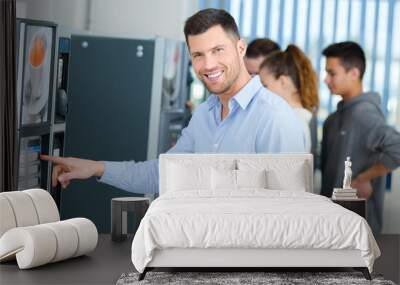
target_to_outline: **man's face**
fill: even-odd
[[[218,95],[228,92],[239,76],[240,72],[243,67],[243,58],[245,51],[245,43],[241,40],[235,39],[233,35],[227,34],[219,24],[198,35],[188,35],[188,45],[192,60],[192,66],[197,76],[205,85],[210,92]]]
[[[342,95],[348,93],[354,85],[357,80],[358,82],[358,78],[359,72],[354,68],[350,69],[346,71],[345,67],[342,64],[340,59],[335,57],[328,57],[326,60],[326,66],[325,68],[327,73],[324,82],[326,83],[332,94]]]
[[[244,60],[247,71],[249,72],[251,76],[254,76],[258,74],[259,72],[259,68],[261,64],[265,58],[264,56],[259,56],[254,58],[250,57],[245,57]]]

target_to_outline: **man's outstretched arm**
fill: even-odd
[[[99,178],[99,182],[105,183],[127,191],[143,194],[149,193],[152,194],[158,192],[158,160],[151,160],[143,162],[126,161],[120,162],[97,161],[70,157],[57,157],[41,155],[41,159],[51,162],[55,164],[52,175],[52,186],[55,187],[59,182],[64,189],[69,185],[71,181],[76,179],[80,180],[87,179],[94,176]]]
[[[55,164],[52,175],[52,184],[54,188],[59,182],[63,188],[67,187],[72,179],[86,179],[94,176],[99,178],[99,182],[105,183],[127,191],[142,194],[151,194],[158,193],[158,182],[159,178],[158,167],[158,159],[141,162],[129,161],[116,162],[106,161],[98,161],[69,157],[58,157],[41,155],[41,159],[51,162]],[[183,129],[182,135],[175,146],[167,152],[171,153],[184,153],[193,152],[194,146],[190,127]]]

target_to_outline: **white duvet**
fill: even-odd
[[[152,258],[155,249],[176,248],[271,248],[278,249],[282,248],[297,249],[359,249],[366,265],[371,272],[375,258],[380,257],[380,251],[365,219],[354,213],[334,203],[325,197],[305,192],[249,189],[240,191],[211,193],[190,191],[168,193],[156,199],[151,205],[141,222],[132,244],[132,261],[136,269],[141,273]]]

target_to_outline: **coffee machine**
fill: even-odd
[[[68,111],[66,115],[64,147],[64,156],[77,157],[96,160],[121,161],[126,160],[144,161],[157,158],[159,153],[164,152],[174,144],[183,125],[185,103],[188,97],[187,77],[189,62],[189,57],[184,42],[159,37],[151,38],[121,38],[76,34],[71,34],[68,80]],[[67,190],[61,192],[61,217],[65,219],[76,216],[86,217],[93,221],[100,232],[110,232],[110,202],[112,198],[124,196],[143,196],[97,182],[96,178],[72,181]]]

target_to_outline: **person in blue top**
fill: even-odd
[[[211,94],[205,102],[199,105],[175,146],[170,149],[167,153],[256,153],[305,152],[305,136],[301,123],[292,109],[284,100],[262,86],[259,76],[251,77],[246,68],[243,60],[246,50],[246,42],[240,38],[237,26],[232,16],[224,10],[214,9],[206,9],[198,12],[187,19],[184,29],[186,41],[196,76],[200,79]],[[50,161],[56,164],[53,170],[52,181],[54,187],[59,181],[64,189],[72,179],[84,179],[94,176],[99,177],[99,181],[131,192],[152,194],[158,192],[158,160],[151,160],[143,162],[128,161],[122,162],[95,161],[76,158],[53,157],[42,155],[42,159]]]

